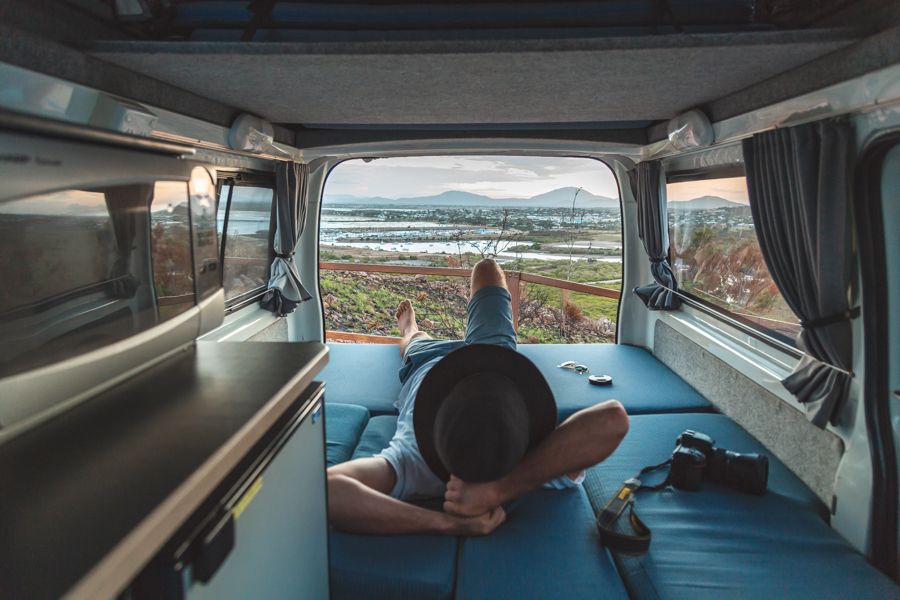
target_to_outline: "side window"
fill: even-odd
[[[0,271],[5,279],[0,289],[0,315],[8,317],[18,310],[38,310],[71,290],[96,288],[125,274],[125,264],[119,259],[126,251],[120,246],[104,190],[66,190],[0,204]],[[78,252],[69,251],[75,247],[80,248]]]
[[[0,203],[0,273],[4,274],[0,292],[0,378],[43,366],[115,343],[187,310],[194,305],[194,281],[189,221],[188,184],[184,181],[164,181],[57,191]]]
[[[761,252],[750,209],[746,179],[739,171],[718,174],[714,172],[682,179],[676,174],[669,174],[666,188],[671,260],[681,290],[704,305],[715,309],[744,324],[780,341],[793,345],[795,337],[800,330],[799,321],[783,299],[768,270]]]
[[[273,187],[255,183],[251,184],[227,178],[220,187],[217,216],[217,227],[221,247],[222,279],[227,306],[232,306],[254,298],[264,292],[267,284],[270,259],[274,191]]]

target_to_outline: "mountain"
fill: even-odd
[[[571,208],[577,188],[571,187],[563,187],[530,198],[530,202],[535,203],[532,205],[539,206],[566,207]],[[608,198],[596,195],[586,190],[582,189],[578,194],[575,203],[575,207],[600,207],[619,208],[619,203],[618,199]]]
[[[520,208],[536,207],[547,208],[571,208],[576,187],[564,187],[528,198],[495,198],[468,192],[453,190],[436,195],[401,198],[367,197],[360,197],[342,194],[325,196],[324,203],[328,205],[366,205],[373,204],[397,206],[423,206],[432,205],[466,207],[487,207]],[[619,208],[619,200],[595,195],[583,189],[578,195],[575,208]]]
[[[720,197],[708,195],[685,201],[677,201],[669,202],[669,206],[678,210],[706,210],[722,208],[745,208],[747,205],[730,201]]]

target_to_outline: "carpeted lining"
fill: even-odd
[[[94,56],[283,123],[380,124],[409,124],[581,122],[666,119],[686,109],[741,89],[854,42],[855,36],[845,30],[803,31],[612,37],[585,39],[341,43],[99,42],[89,50]]]
[[[792,407],[696,344],[689,341],[670,326],[658,320],[655,327],[654,355],[713,402],[714,406],[747,430],[788,466],[826,505],[830,505],[836,472],[843,452],[843,445],[839,437],[812,425],[802,413]]]

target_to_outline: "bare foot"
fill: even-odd
[[[471,517],[483,514],[499,506],[503,501],[498,491],[496,482],[476,483],[468,483],[452,475],[445,490],[445,500],[443,507],[446,512],[458,515]]]
[[[483,536],[491,533],[504,522],[506,518],[506,514],[503,508],[498,506],[483,514],[475,516],[463,516],[448,514],[444,513],[450,524],[450,533],[454,535],[475,536]]]
[[[403,300],[399,305],[395,314],[402,337],[407,337],[412,335],[419,331],[415,316],[415,313],[410,300]]]

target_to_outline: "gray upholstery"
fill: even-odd
[[[856,35],[843,30],[800,31],[611,37],[584,39],[426,42],[302,43],[98,42],[90,51],[93,56],[260,115],[275,122],[314,125],[586,122],[666,119],[689,108],[736,91],[847,45]]]
[[[827,505],[831,503],[836,473],[843,453],[843,444],[839,436],[813,426],[803,414],[700,346],[693,343],[664,322],[656,321],[654,337],[654,355],[696,389],[710,399],[715,407],[747,430],[793,471]]]
[[[713,122],[722,120],[824,88],[887,67],[900,61],[900,27],[893,27],[840,50],[826,55],[761,82],[706,103],[701,107]],[[665,139],[667,134],[666,122],[649,128],[649,142]]]

